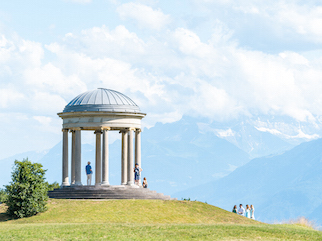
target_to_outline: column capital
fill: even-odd
[[[100,130],[95,130],[94,134],[102,134],[102,131]]]
[[[109,127],[102,127],[101,130],[102,131],[106,130],[109,131],[112,129]]]
[[[68,132],[70,130],[66,128],[64,128],[63,127],[62,132]]]
[[[143,131],[139,128],[138,128],[134,130],[136,131],[135,132],[139,133]]]
[[[127,133],[129,130],[129,128],[124,128],[120,130],[119,133]]]
[[[136,129],[137,128],[131,127],[127,129],[129,129],[129,131],[135,131]]]
[[[83,129],[78,127],[74,127],[69,130],[74,131],[81,131]]]
[[[70,129],[69,132],[71,133],[75,133],[75,130]]]

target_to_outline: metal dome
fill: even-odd
[[[86,92],[81,94],[76,97],[65,106],[63,112],[72,112],[93,111],[97,111],[118,112],[126,112],[139,113],[140,111],[139,107],[135,103],[135,102],[125,95],[119,92],[113,90],[102,88],[98,88],[98,89]]]

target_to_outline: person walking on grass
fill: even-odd
[[[251,219],[254,219],[255,221],[254,212],[255,210],[253,205],[251,205],[250,208]]]
[[[142,170],[139,166],[137,162],[135,165],[134,171],[135,175],[134,177],[135,183],[135,184],[139,186],[140,178],[140,174],[142,171]]]
[[[250,218],[250,208],[248,204],[246,206],[245,216],[248,218]]]
[[[85,169],[87,177],[87,185],[91,185],[92,173],[93,173],[92,171],[92,167],[90,166],[90,162],[88,162],[88,165],[86,165]]]
[[[244,216],[245,212],[245,210],[242,205],[241,203],[239,206],[238,213],[239,215]]]
[[[234,205],[232,212],[237,214],[237,205]]]

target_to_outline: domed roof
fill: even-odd
[[[119,112],[131,112],[136,113],[140,112],[139,107],[130,98],[123,94],[119,92],[113,90],[102,88],[98,88],[98,89],[86,92],[81,94],[76,97],[65,106],[63,112],[70,112],[93,111],[98,111]]]

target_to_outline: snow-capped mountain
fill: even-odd
[[[249,154],[251,158],[259,157],[274,154],[280,154],[286,150],[288,150],[301,143],[319,138],[322,134],[322,126],[320,122],[299,122],[289,118],[282,118],[268,117],[262,116],[264,117],[250,118],[244,118],[239,120],[222,123],[218,122],[206,123],[208,122],[199,122],[198,125],[201,132],[212,132],[217,136],[230,142]]]

